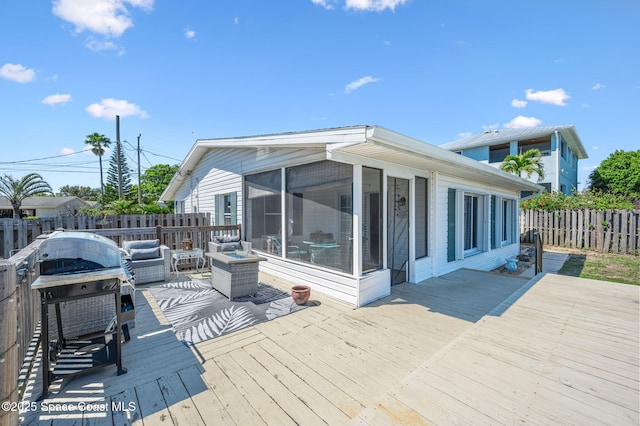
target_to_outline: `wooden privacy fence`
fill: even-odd
[[[13,254],[26,247],[40,235],[51,232],[57,229],[74,230],[111,230],[141,228],[153,228],[149,236],[155,238],[156,226],[169,227],[186,227],[209,226],[211,222],[209,213],[192,213],[190,214],[124,215],[94,216],[67,216],[30,219],[0,219],[0,257],[7,259]],[[177,243],[173,240],[162,241],[171,248],[179,248],[180,239]],[[113,238],[117,243],[121,242],[117,238]]]
[[[39,277],[39,267],[37,267],[37,251],[42,239],[37,240],[8,260],[0,259],[0,328],[2,332],[0,336],[0,402],[18,403],[25,388],[26,368],[30,367],[29,362],[33,362],[36,349],[33,337],[40,319],[40,300],[37,290],[31,290],[31,284]],[[18,411],[13,409],[2,409],[0,413],[0,425],[13,425],[18,424]],[[20,370],[24,366],[25,370]]]
[[[567,209],[554,211],[540,210],[524,210],[521,214],[521,242],[533,243],[533,237],[534,231],[538,231],[544,245],[617,253],[637,255],[640,248],[640,210],[594,210],[590,209],[572,210]]]

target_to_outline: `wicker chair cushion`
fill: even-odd
[[[156,248],[160,247],[160,241],[157,239],[153,240],[145,240],[123,241],[122,244],[122,248],[126,250],[129,254],[131,249],[143,249]]]
[[[131,248],[129,251],[130,256],[132,261],[141,260],[151,259],[155,259],[160,257],[160,250],[159,246],[154,248]]]
[[[214,236],[214,242],[219,243],[217,244],[230,243],[238,243],[240,240],[240,236]]]

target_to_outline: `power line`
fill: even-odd
[[[0,161],[0,171],[6,172],[11,171],[29,172],[32,171],[37,172],[44,171],[48,172],[93,174],[98,172],[90,171],[93,161],[87,160],[68,163],[40,163],[40,161],[68,157],[83,153],[90,152],[92,148],[88,147],[83,150],[52,156],[31,159],[11,161]],[[166,155],[160,154],[144,149],[140,149],[141,154],[149,164],[149,167],[143,167],[145,170],[154,165],[147,155],[164,158],[181,163],[181,160]],[[123,141],[131,148],[124,148],[123,151],[137,151],[137,148],[127,141]],[[125,154],[131,162],[137,165],[137,161],[132,156],[125,152]],[[131,169],[134,174],[138,172]]]
[[[91,150],[91,148],[87,148],[80,151],[68,153],[66,154],[62,154],[55,156],[46,157],[27,160],[22,160],[6,162],[0,162],[0,164],[14,164],[31,162],[56,158],[64,157],[86,152]]]

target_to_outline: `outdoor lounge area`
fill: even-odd
[[[158,283],[137,287],[136,326],[121,355],[129,373],[118,377],[112,367],[52,384],[50,397],[31,406],[39,409],[22,412],[23,423],[56,424],[159,424],[448,424],[455,423],[484,424],[638,424],[638,287],[563,277],[547,274],[533,280],[464,269],[417,284],[394,285],[391,295],[359,309],[312,292],[313,307],[188,347],[178,340],[150,292]],[[24,403],[35,402],[41,387],[38,373],[28,379]],[[260,279],[287,291],[291,285],[277,278],[262,274]],[[43,406],[68,408],[44,412]],[[208,274],[192,274],[192,278],[206,279]],[[79,409],[93,403],[94,410]],[[34,371],[40,366],[36,355]]]

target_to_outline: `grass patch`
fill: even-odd
[[[640,257],[631,255],[588,252],[581,252],[579,253],[571,253],[564,265],[558,273],[564,275],[607,281],[636,285],[640,285]]]

